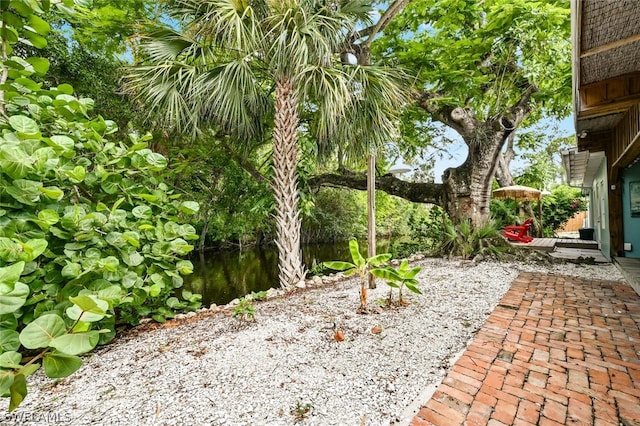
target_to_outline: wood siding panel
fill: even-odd
[[[636,104],[628,111],[614,130],[614,136],[611,148],[613,176],[617,178],[620,169],[626,167],[634,161],[640,154],[640,104]]]

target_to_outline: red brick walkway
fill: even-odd
[[[640,425],[640,300],[631,287],[621,283],[578,279],[556,275],[523,273],[513,283],[510,289],[427,403],[412,420],[412,426],[433,425],[542,425]]]

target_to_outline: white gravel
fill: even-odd
[[[616,268],[610,264],[585,266],[570,264],[543,266],[487,262],[478,264],[438,259],[425,259],[417,262],[423,269],[419,276],[423,296],[404,291],[410,306],[388,309],[367,315],[355,313],[359,303],[358,283],[352,279],[308,289],[256,304],[256,322],[244,323],[230,316],[231,308],[221,309],[215,314],[203,313],[186,321],[174,321],[172,326],[126,333],[113,343],[90,354],[79,371],[54,385],[40,371],[30,378],[29,396],[17,410],[0,414],[0,425],[68,424],[75,425],[385,425],[406,423],[425,396],[424,391],[442,380],[452,358],[463,349],[483,323],[520,271],[548,272],[594,279],[623,280]],[[388,287],[380,281],[377,289],[369,292],[371,306],[388,296]],[[338,343],[333,337],[333,323],[344,332],[345,340]],[[378,324],[383,328],[381,334],[373,334],[370,329]]]

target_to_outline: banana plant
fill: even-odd
[[[344,272],[345,276],[358,275],[360,279],[360,312],[367,312],[367,291],[366,278],[369,272],[376,275],[376,271],[383,270],[382,268],[377,268],[383,265],[391,259],[391,254],[386,253],[367,258],[363,257],[359,250],[357,241],[354,239],[349,240],[349,248],[353,263],[341,261],[332,261],[324,262],[323,265],[328,268]]]
[[[390,266],[383,268],[379,268],[371,271],[374,276],[385,280],[387,284],[391,287],[389,297],[389,303],[391,305],[393,288],[399,288],[399,298],[398,300],[400,305],[406,305],[402,298],[402,291],[405,286],[411,291],[417,294],[423,294],[417,286],[420,283],[414,277],[421,271],[422,267],[415,267],[410,269],[407,260],[403,260],[399,267],[397,269]]]

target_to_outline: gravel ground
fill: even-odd
[[[418,277],[423,295],[406,294],[407,307],[378,308],[376,313],[365,315],[355,313],[359,303],[357,281],[327,277],[284,297],[273,290],[271,299],[256,304],[256,321],[247,323],[231,317],[231,307],[219,307],[156,327],[149,325],[127,332],[110,345],[100,348],[87,357],[82,368],[69,378],[54,383],[39,372],[30,378],[29,396],[14,413],[0,415],[0,425],[70,424],[76,425],[385,425],[405,423],[424,400],[425,390],[441,381],[454,357],[463,349],[483,323],[520,271],[563,274],[595,279],[623,280],[614,266],[561,264],[546,266],[488,262],[478,263],[424,258],[414,263],[424,268]],[[370,291],[369,300],[373,307],[388,296],[388,287],[380,281],[377,289]],[[338,342],[334,339],[333,323],[344,332],[345,340]],[[373,335],[372,328],[378,324],[383,330]]]

